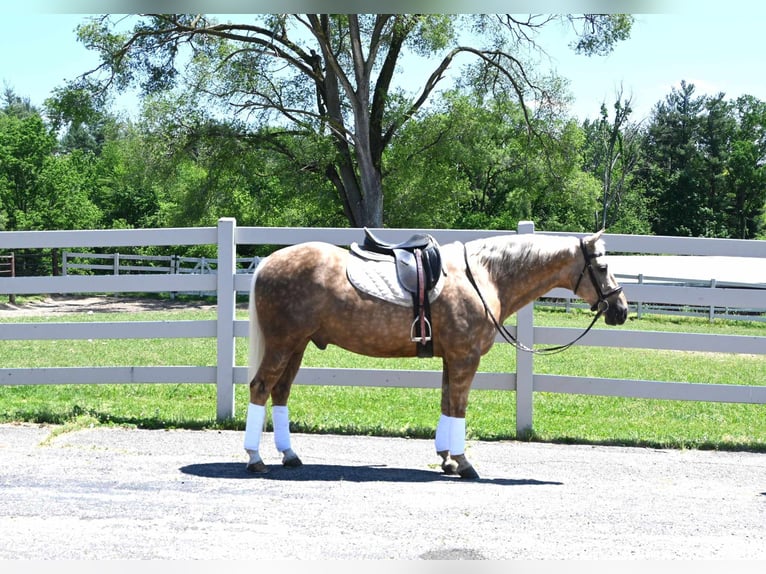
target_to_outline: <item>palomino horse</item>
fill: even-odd
[[[622,290],[602,259],[605,252],[602,231],[586,237],[528,234],[493,236],[463,243],[455,242],[441,246],[442,284],[439,296],[430,303],[433,355],[443,359],[441,413],[435,432],[435,448],[445,473],[476,479],[478,475],[465,456],[465,419],[469,390],[482,357],[495,342],[495,331],[511,314],[556,287],[568,288],[591,305],[611,326],[625,323],[628,305]],[[271,397],[274,441],[285,466],[301,466],[301,461],[291,447],[287,404],[292,384],[309,341],[324,350],[330,343],[357,354],[378,357],[413,357],[418,353],[409,328],[413,321],[413,309],[392,303],[360,291],[347,280],[347,264],[353,255],[349,250],[324,242],[308,242],[282,248],[262,260],[254,273],[249,304],[249,361],[250,399],[246,421],[244,448],[249,456],[248,471],[259,473],[269,471],[259,454],[267,400]]]

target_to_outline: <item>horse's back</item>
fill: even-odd
[[[318,273],[324,275],[335,272],[340,268],[345,267],[345,259],[347,251],[333,244],[317,241],[313,241],[291,245],[280,249],[267,257],[259,273],[258,281],[281,279],[286,281],[305,280]]]
[[[259,272],[256,284],[256,296],[261,306],[266,298],[288,311],[295,313],[306,313],[320,310],[322,306],[327,304],[327,298],[338,292],[348,289],[345,274],[346,260],[348,256],[348,251],[329,243],[315,241],[292,245],[276,251],[269,256]]]

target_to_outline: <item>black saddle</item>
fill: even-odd
[[[428,294],[436,285],[443,271],[439,243],[429,234],[416,234],[400,244],[380,240],[365,226],[365,238],[361,249],[364,251],[393,256],[395,263],[398,280],[403,287],[412,294],[414,315],[410,336],[412,341],[418,343],[417,352],[419,357],[433,357],[432,333],[430,319],[430,306]]]
[[[393,254],[394,250],[399,249],[403,249],[407,251],[413,251],[418,248],[425,249],[437,243],[434,238],[427,234],[416,234],[405,241],[398,244],[384,241],[375,236],[369,229],[365,227],[365,238],[363,247],[368,250],[386,254]]]
[[[376,237],[369,229],[365,227],[365,239],[361,248],[364,250],[393,256],[395,258],[398,278],[403,287],[412,294],[417,294],[419,287],[417,276],[418,265],[416,261],[416,251],[420,251],[424,277],[424,288],[426,292],[431,291],[437,283],[442,272],[442,265],[439,243],[429,234],[416,234],[405,241],[400,243],[393,243],[384,241]]]

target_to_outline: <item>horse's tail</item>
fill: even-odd
[[[267,258],[261,258],[253,273],[249,294],[249,303],[248,307],[249,323],[248,366],[248,383],[252,382],[260,365],[263,357],[265,346],[263,339],[263,335],[258,318],[255,302],[255,290],[257,277],[261,267]]]

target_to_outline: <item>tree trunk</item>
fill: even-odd
[[[338,192],[343,204],[344,212],[352,227],[383,227],[383,204],[382,181],[380,170],[376,168],[369,150],[357,147],[356,156],[360,174],[357,176],[350,149],[346,142],[336,140],[336,148],[339,153],[340,160],[337,165],[328,165],[325,174]]]

